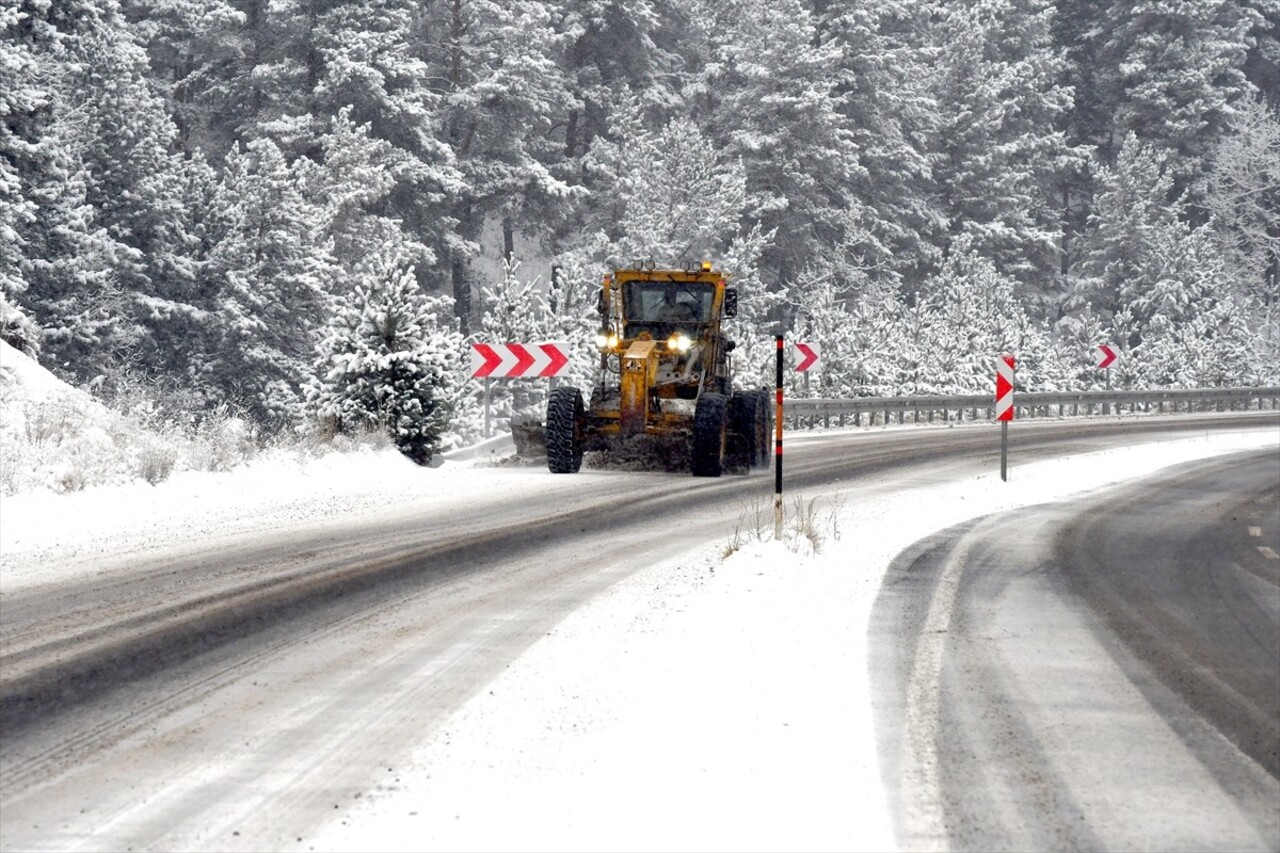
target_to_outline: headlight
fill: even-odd
[[[599,350],[612,349],[618,345],[619,340],[617,334],[607,330],[601,330],[595,337],[595,342]]]
[[[668,338],[667,345],[668,350],[683,353],[687,353],[692,345],[691,339],[683,333],[678,333]]]

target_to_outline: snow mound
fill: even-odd
[[[40,488],[72,492],[100,482],[119,481],[128,469],[157,471],[154,455],[144,454],[143,449],[156,446],[156,440],[137,436],[137,427],[125,428],[124,419],[86,393],[64,383],[29,356],[0,341],[0,493],[8,494]],[[121,441],[132,434],[134,441]]]
[[[74,388],[59,379],[32,358],[0,340],[0,413],[10,415],[19,403],[42,405],[52,404],[73,406],[105,422],[110,420],[108,410],[85,392]]]

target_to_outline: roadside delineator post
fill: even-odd
[[[1104,342],[1096,347],[1097,367],[1104,371],[1106,391],[1111,392],[1111,372],[1109,368],[1117,360],[1117,354],[1113,348]],[[1110,415],[1110,400],[1103,402],[1103,415]],[[1117,415],[1119,412],[1119,406],[1117,406]]]
[[[784,359],[784,336],[779,334],[776,338],[776,400],[775,423],[775,497],[774,501],[775,519],[775,540],[782,541],[783,515],[782,488],[783,434],[783,381]]]
[[[996,393],[996,419],[1001,422],[1001,480],[1007,482],[1008,423],[1014,418],[1014,409],[1013,405],[1014,387],[1015,359],[1013,355],[1006,353],[997,358]]]

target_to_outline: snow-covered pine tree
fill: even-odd
[[[55,4],[23,1],[0,10],[0,84],[0,105],[5,117],[0,124],[0,180],[6,189],[0,197],[0,291],[10,306],[5,320],[14,341],[24,340],[29,350],[42,347],[45,360],[64,377],[86,379],[133,356],[143,335],[115,273],[131,259],[131,249],[108,234],[88,199],[92,176],[85,164],[84,149],[88,141],[76,105],[95,95],[76,90],[69,81],[79,68],[78,42],[119,25],[115,4],[69,0]]]
[[[1245,303],[1228,284],[1232,277],[1212,225],[1194,226],[1188,222],[1182,200],[1174,197],[1174,178],[1166,164],[1168,155],[1154,151],[1131,134],[1125,141],[1114,169],[1102,169],[1099,181],[1101,189],[1091,223],[1093,231],[1077,301],[1083,296],[1112,324],[1114,342],[1120,346],[1124,356],[1114,373],[1124,386],[1157,387],[1230,383],[1227,375],[1201,359],[1205,350],[1221,349],[1229,373],[1239,378],[1255,372],[1248,367],[1257,332],[1249,332]]]
[[[6,117],[0,124],[0,338],[24,353],[35,355],[39,349],[39,327],[18,305],[28,286],[22,267],[28,239],[23,233],[36,222],[37,206],[29,197],[22,167],[38,157],[41,144],[36,115],[49,102],[49,94],[38,85],[38,66],[34,53],[28,45],[21,45],[15,35],[29,14],[14,4],[0,8],[0,69],[0,114]]]
[[[210,288],[211,316],[218,337],[211,346],[214,353],[200,373],[213,401],[238,407],[266,430],[279,430],[297,423],[302,415],[300,389],[308,375],[318,330],[327,319],[327,294],[333,292],[336,270],[324,229],[315,227],[324,221],[324,209],[304,193],[318,166],[303,158],[290,165],[273,141],[262,138],[232,152],[214,202],[213,244],[206,271],[206,286]]]
[[[595,259],[603,264],[621,265],[638,258],[653,258],[660,266],[720,257],[736,234],[746,206],[745,174],[742,164],[719,153],[710,139],[690,131],[687,120],[673,120],[654,132],[643,132],[638,121],[616,144],[597,139],[591,158],[594,170],[610,177],[609,201],[604,207],[614,212],[601,247],[607,253]]]
[[[553,52],[561,68],[567,95],[551,129],[551,139],[564,144],[545,161],[549,170],[575,190],[559,201],[555,210],[539,213],[550,233],[544,238],[550,251],[568,267],[580,263],[591,266],[602,252],[596,241],[598,234],[615,231],[622,209],[615,196],[616,186],[610,166],[597,157],[601,139],[616,147],[634,133],[643,135],[659,128],[674,115],[686,115],[683,87],[701,60],[686,39],[687,12],[681,0],[562,0],[552,6],[553,27],[562,39]]]
[[[239,87],[244,84],[246,58],[249,48],[248,17],[243,0],[120,0],[122,8],[138,41],[146,48],[153,71],[152,78],[165,94],[182,149],[189,154],[198,153],[218,164],[237,137],[247,104],[238,100]]]
[[[1249,34],[1250,48],[1245,64],[1246,76],[1272,109],[1280,110],[1280,0],[1241,0],[1241,4],[1254,11],[1254,24]]]
[[[1239,103],[1230,123],[1230,133],[1219,141],[1214,151],[1205,200],[1213,219],[1213,226],[1227,260],[1226,273],[1236,280],[1239,291],[1261,303],[1264,308],[1280,304],[1280,111],[1280,105],[1273,107],[1260,100]]]
[[[842,283],[833,271],[810,268],[789,290],[789,307],[794,318],[790,336],[793,341],[818,344],[821,351],[821,361],[805,374],[787,373],[791,381],[788,392],[817,397],[845,396],[857,360],[850,334],[852,324],[848,309],[850,294],[842,288]]]
[[[941,271],[927,287],[921,339],[929,343],[920,356],[918,386],[924,393],[982,393],[992,388],[994,360],[1003,352],[1013,353],[1018,359],[1019,387],[1029,390],[1056,390],[1070,385],[1070,371],[1049,339],[1047,330],[1032,320],[1016,294],[1016,280],[1000,273],[993,262],[979,253],[966,238],[959,239]]]
[[[679,0],[562,0],[556,4],[556,31],[565,37],[565,45],[559,56],[569,97],[563,131],[565,159],[578,162],[597,137],[617,138],[614,114],[622,104],[638,99],[647,111],[660,116],[681,100],[681,89],[690,69],[682,30],[688,11]]]
[[[401,221],[390,215],[389,199],[402,177],[415,170],[416,164],[410,154],[386,141],[372,136],[370,125],[355,125],[351,118],[352,110],[344,106],[332,120],[330,130],[320,139],[323,152],[322,168],[307,172],[314,185],[308,188],[308,194],[324,207],[325,233],[332,241],[335,260],[345,269],[354,271],[374,263],[385,263],[389,257],[393,263],[411,266],[435,264],[435,254],[424,242],[406,231]]]
[[[1253,28],[1261,14],[1238,0],[1205,0],[1171,3],[1164,0],[1114,0],[1108,4],[1101,30],[1106,39],[1098,61],[1114,75],[1115,92],[1110,93],[1113,120],[1109,129],[1113,139],[1135,132],[1139,139],[1172,156],[1167,163],[1177,191],[1189,193],[1187,202],[1198,206],[1208,156],[1225,131],[1235,104],[1251,95],[1251,86],[1244,73]]]
[[[311,53],[299,57],[314,78],[305,107],[328,131],[320,140],[326,164],[343,172],[338,189],[349,202],[359,195],[360,227],[378,230],[366,238],[352,234],[350,250],[339,237],[335,251],[348,268],[353,257],[385,243],[395,243],[404,263],[415,266],[420,282],[434,292],[446,284],[449,252],[454,239],[453,198],[463,179],[444,136],[439,68],[432,65],[432,41],[439,33],[428,23],[434,4],[408,0],[349,0],[343,3],[315,2],[309,21],[297,20],[289,30],[310,33],[302,42],[312,44]],[[362,171],[372,179],[362,194],[355,185]],[[370,240],[361,251],[359,241]]]
[[[763,277],[771,285],[790,282],[841,238],[842,213],[850,204],[851,172],[859,168],[856,149],[837,94],[839,49],[819,42],[816,21],[800,0],[733,0],[729,2],[696,1],[690,4],[694,29],[708,60],[699,78],[690,85],[700,131],[714,141],[727,159],[741,160],[747,179],[747,202],[743,216],[745,228],[759,221],[765,233],[777,232],[759,262]]]
[[[940,27],[941,49],[935,95],[940,111],[937,141],[939,153],[935,173],[950,240],[965,235],[974,251],[992,260],[1001,274],[1017,278],[1023,295],[1045,313],[1056,281],[1061,235],[1056,189],[1069,155],[1059,125],[1071,102],[1071,92],[1062,85],[1063,60],[1050,38],[1051,5],[1047,0],[967,0],[946,5]]]
[[[412,268],[384,268],[366,273],[348,295],[339,299],[318,347],[313,377],[307,384],[307,407],[324,432],[351,434],[385,429],[402,453],[420,465],[427,465],[439,448],[452,419],[455,377],[463,340],[451,321],[447,297],[430,298],[421,293]]]
[[[1105,344],[1115,349],[1120,346],[1113,334],[1113,327],[1087,305],[1079,306],[1069,317],[1070,322],[1060,322],[1055,329],[1059,355],[1069,378],[1068,387],[1087,391],[1102,390],[1107,380],[1105,371],[1097,369],[1098,346]]]
[[[848,396],[891,396],[900,392],[899,373],[903,359],[913,358],[919,360],[918,350],[907,335],[909,309],[901,294],[888,279],[874,279],[861,290],[849,311],[850,326],[846,333],[851,351],[851,363],[847,369]]]
[[[1099,193],[1095,197],[1080,275],[1067,307],[1070,312],[1090,304],[1106,321],[1155,286],[1155,263],[1151,255],[1157,235],[1176,227],[1178,207],[1172,176],[1166,164],[1168,156],[1139,141],[1131,132],[1122,145],[1114,167],[1102,167],[1098,174]]]
[[[926,140],[935,138],[938,106],[930,84],[936,51],[927,39],[929,7],[914,0],[850,0],[838,3],[812,3],[819,11],[818,32],[821,42],[839,51],[835,74],[838,109],[847,122],[858,167],[851,170],[846,209],[859,225],[845,236],[846,255],[823,260],[823,266],[847,278],[843,265],[890,267],[895,275],[906,275],[914,284],[917,271],[934,266],[940,254],[929,238],[943,229],[945,217],[936,204]],[[857,242],[849,238],[853,232],[861,235]]]
[[[553,127],[563,121],[565,104],[570,102],[562,72],[553,54],[562,40],[553,28],[550,4],[540,0],[438,0],[425,4],[426,55],[434,90],[440,99],[441,134],[462,177],[449,187],[450,218],[455,225],[445,251],[456,308],[465,334],[473,329],[471,303],[474,273],[470,267],[479,250],[480,230],[492,216],[501,220],[506,257],[518,226],[534,234],[545,230],[555,200],[571,197],[574,189],[546,166],[559,153],[551,143]]]
[[[990,386],[992,359],[1005,352],[1020,354],[1025,317],[1014,300],[1012,279],[999,273],[992,262],[973,247],[968,237],[961,237],[953,246],[945,264],[926,290],[928,340],[931,345],[925,356],[925,367],[921,376],[925,393],[975,393]]]
[[[191,367],[190,346],[205,324],[198,283],[201,245],[198,220],[191,202],[203,196],[214,177],[199,158],[187,160],[174,152],[176,132],[163,100],[148,77],[146,53],[132,39],[123,20],[117,18],[77,37],[70,52],[76,61],[65,83],[67,139],[84,170],[85,200],[108,235],[125,250],[118,254],[112,272],[124,301],[124,316],[141,330],[136,366],[150,376],[181,375]]]

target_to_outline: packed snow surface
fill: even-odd
[[[1234,429],[1027,464],[1013,462],[1007,484],[995,470],[945,484],[817,505],[822,540],[816,552],[807,538],[777,542],[748,523],[739,542],[715,541],[637,573],[562,622],[395,767],[394,782],[370,792],[300,844],[301,850],[536,849],[575,850],[888,850],[895,846],[875,748],[869,696],[866,637],[870,610],[886,567],[900,550],[932,532],[981,515],[1062,499],[1133,480],[1170,465],[1234,451],[1280,446],[1276,429]],[[0,580],[3,590],[70,581],[105,554],[166,549],[205,535],[250,536],[288,526],[377,517],[393,505],[447,508],[471,501],[548,499],[576,478],[551,478],[544,470],[489,465],[510,448],[497,441],[431,469],[418,468],[391,450],[310,457],[280,455],[228,473],[181,473],[156,486],[142,483],[63,494],[33,493],[4,497],[0,518]]]

